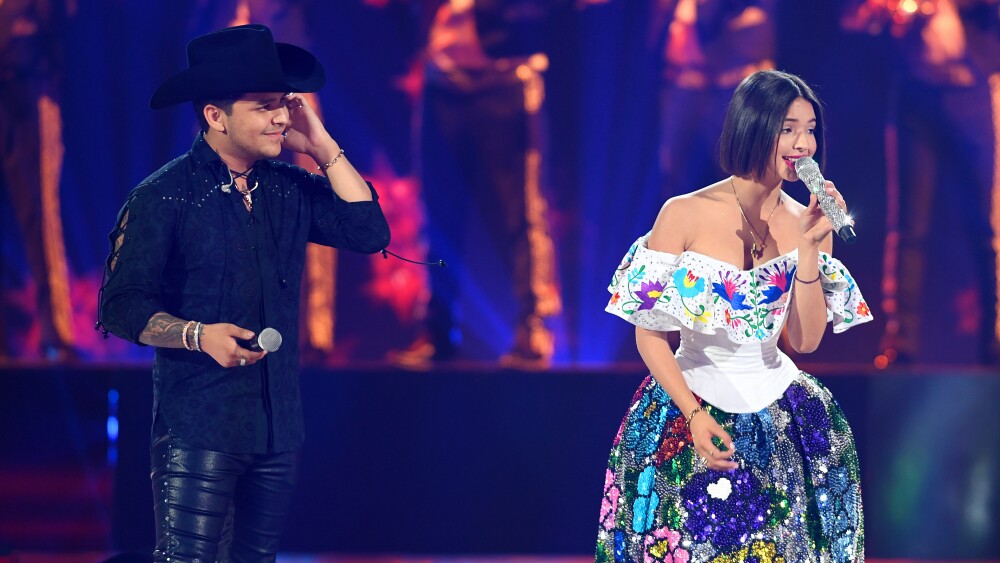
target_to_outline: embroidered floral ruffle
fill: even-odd
[[[732,265],[695,252],[686,251],[678,255],[651,250],[647,247],[648,233],[634,242],[615,273],[608,289],[612,296],[605,310],[639,326],[652,330],[667,331],[685,328],[710,335],[724,329],[732,342],[742,343],[768,341],[780,333],[791,293],[797,262],[796,250],[748,270],[741,270]],[[852,276],[839,260],[821,251],[819,258],[820,279],[826,303],[828,321],[832,321],[835,334],[873,319],[872,315]]]

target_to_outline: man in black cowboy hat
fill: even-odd
[[[312,54],[295,46],[275,42],[266,26],[250,25],[226,29],[194,39],[188,46],[189,68],[166,81],[152,96],[153,109],[192,101],[202,128],[190,151],[158,170],[131,192],[110,236],[111,248],[100,306],[101,322],[107,330],[134,343],[155,346],[151,464],[157,528],[156,560],[216,560],[226,517],[232,511],[232,560],[273,560],[295,478],[296,452],[303,440],[298,364],[299,289],[307,241],[371,254],[387,246],[390,233],[373,188],[359,176],[303,97],[292,92],[314,92],[325,82],[324,69]],[[287,343],[278,351],[254,351],[240,344],[267,327],[278,329]],[[283,148],[310,156],[317,164],[317,174],[275,160]]]

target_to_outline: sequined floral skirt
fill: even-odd
[[[858,458],[851,431],[841,410],[827,389],[811,376],[803,372],[779,399],[757,413],[728,413],[710,406],[705,408],[733,438],[739,468],[728,473],[708,469],[696,453],[682,413],[650,375],[639,388],[616,437],[606,473],[596,552],[596,561],[653,562],[795,562],[863,562],[863,519]]]

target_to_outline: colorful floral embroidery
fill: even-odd
[[[747,294],[740,292],[740,288],[746,284],[746,280],[740,279],[739,275],[731,271],[720,271],[721,282],[717,282],[713,283],[713,288],[718,295],[728,303],[733,311],[749,310],[753,308],[750,304],[746,303]]]
[[[790,290],[792,281],[796,267],[794,266],[789,267],[784,264],[779,264],[773,267],[773,271],[769,268],[764,268],[761,277],[765,284],[764,288],[761,292],[764,298],[759,302],[762,304],[768,304],[776,302],[786,293]]]
[[[736,450],[741,453],[742,458],[760,468],[766,468],[770,460],[775,447],[774,436],[776,432],[770,413],[764,410],[756,413],[745,413],[735,415],[735,429],[732,437]]]
[[[705,280],[684,267],[675,271],[671,277],[672,284],[668,285],[662,281],[645,281],[647,271],[644,265],[628,272],[628,293],[632,298],[618,307],[630,314],[642,311],[647,311],[655,309],[658,303],[671,303],[671,298],[668,292],[676,292],[685,315],[696,323],[707,324],[712,314],[703,304],[688,304],[686,300],[692,299],[702,295],[705,289]],[[618,305],[621,291],[617,291],[618,298],[613,297],[608,308]],[[634,291],[633,287],[636,282],[640,283],[638,291]]]
[[[614,561],[625,561],[625,535],[623,531],[616,531],[614,538]]]
[[[738,343],[769,341],[780,332],[794,286],[793,281],[797,266],[797,256],[793,251],[752,270],[741,270],[731,266],[720,267],[719,261],[689,250],[678,255],[653,251],[646,247],[646,236],[631,246],[614,275],[609,289],[612,296],[606,310],[635,324],[654,330],[673,330],[683,327],[709,333],[721,328],[727,331],[732,341]],[[871,312],[857,288],[853,278],[840,262],[825,253],[820,253],[819,262],[822,286],[830,317],[834,322],[834,332],[840,332],[853,325],[872,320]]]
[[[666,527],[660,527],[646,536],[644,542],[645,551],[643,563],[686,563],[690,560],[688,551],[679,547],[681,534]]]
[[[711,312],[707,310],[704,306],[700,306],[699,311],[696,313],[689,308],[685,308],[685,314],[690,318],[697,324],[708,324],[711,316]]]
[[[605,530],[611,530],[614,526],[614,518],[618,510],[618,502],[620,495],[620,489],[615,483],[615,475],[609,468],[606,473],[606,477],[604,493],[601,509],[601,521],[602,525]]]
[[[851,326],[872,320],[873,317],[869,308],[857,288],[854,278],[841,263],[825,253],[820,253],[820,270],[824,295],[826,299],[830,317],[834,322],[834,333],[842,332]]]
[[[660,432],[669,416],[679,416],[679,410],[670,403],[672,408],[660,408],[669,401],[666,393],[661,387],[657,386],[648,392],[644,392],[629,415],[626,422],[622,440],[622,445],[626,448],[637,453],[643,457],[655,451],[660,437]]]
[[[656,511],[659,505],[659,496],[653,488],[655,477],[655,467],[647,466],[639,475],[636,489],[638,497],[633,504],[633,515],[632,528],[634,532],[643,533],[651,528],[655,520]]]
[[[860,491],[856,483],[852,483],[846,467],[838,467],[829,471],[826,487],[817,487],[815,492],[819,508],[821,522],[824,536],[832,539],[831,551],[835,561],[850,561],[848,555],[853,542],[852,531],[856,529],[859,523],[857,512],[852,509],[860,503]]]
[[[673,280],[677,290],[681,297],[692,298],[701,294],[704,290],[705,284],[704,279],[696,275],[687,268],[680,268],[673,274]]]
[[[714,561],[719,563],[756,562],[782,563],[815,559],[840,563],[858,560],[863,552],[863,528],[857,457],[851,435],[839,408],[830,395],[814,378],[802,373],[780,399],[756,413],[728,413],[712,406],[709,413],[734,438],[739,469],[727,472],[713,471],[698,463],[682,414],[650,375],[638,389],[620,432],[623,446],[629,436],[659,436],[654,455],[616,446],[609,460],[601,506],[596,561],[606,562]]]
[[[726,309],[724,313],[725,322],[728,326],[732,328],[736,328],[738,324],[742,319],[736,317],[732,317],[730,309]]]
[[[672,420],[665,432],[660,446],[656,451],[654,459],[658,466],[670,461],[676,455],[682,452],[687,445],[692,443],[693,439],[687,426],[685,417],[679,415],[678,410],[678,416]]]
[[[865,316],[870,316],[870,310],[867,305],[863,300],[858,306],[856,310],[858,315]]]
[[[828,437],[828,432],[831,427],[831,420],[827,414],[825,406],[820,398],[809,395],[805,388],[799,384],[793,384],[787,389],[785,394],[779,401],[787,403],[787,409],[792,415],[792,424],[787,425],[786,430],[793,442],[801,444],[806,455],[812,457],[826,455],[830,450],[830,443]]]
[[[665,288],[663,282],[643,282],[637,295],[641,303],[637,310],[651,310],[663,294]]]
[[[762,528],[765,524],[770,502],[757,477],[750,472],[742,469],[737,469],[729,473],[711,470],[695,474],[679,492],[688,515],[684,525],[687,534],[695,541],[704,542],[708,541],[723,549],[735,547],[751,534]],[[709,488],[719,483],[723,478],[730,482],[731,492],[723,499],[710,494]]]
[[[711,559],[710,563],[742,563],[752,561],[756,563],[785,563],[787,559],[777,554],[777,548],[774,543],[757,540],[753,542],[750,546],[746,546],[733,553],[727,554]]]

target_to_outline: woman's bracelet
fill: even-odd
[[[800,279],[798,276],[798,272],[796,271],[794,275],[794,279],[799,282],[803,284],[812,284],[818,282],[820,279],[820,275],[818,271],[817,274],[816,278],[808,281]]]
[[[687,426],[690,430],[690,425],[692,420],[694,416],[701,412],[704,412],[704,406],[698,406],[690,412],[687,418]]]

